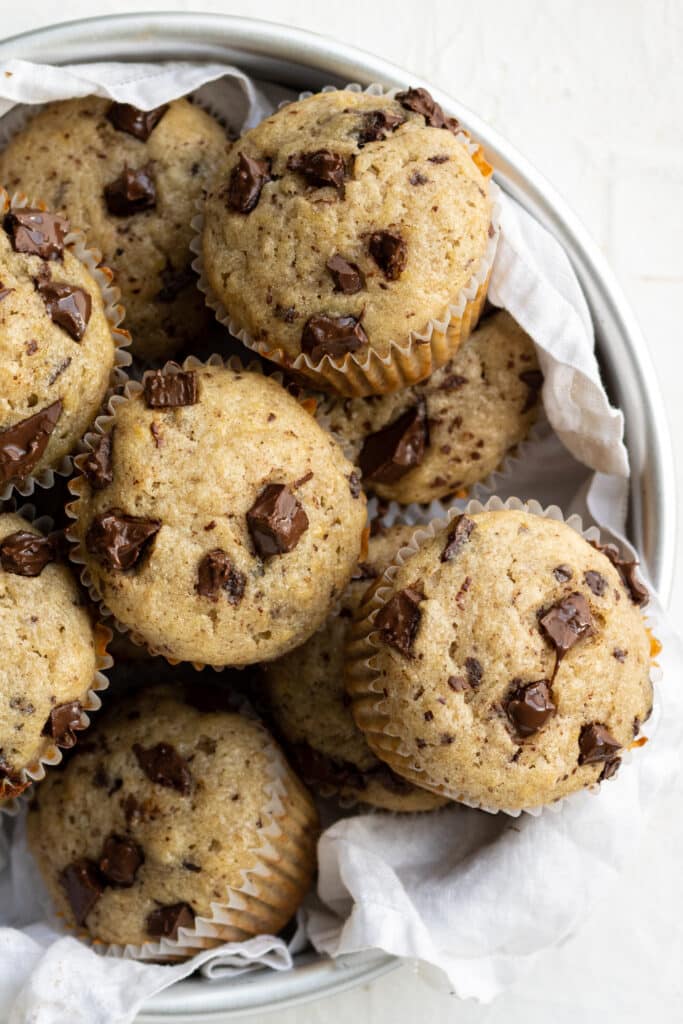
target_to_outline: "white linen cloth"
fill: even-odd
[[[655,738],[596,797],[586,793],[536,818],[495,816],[454,806],[436,815],[403,816],[367,814],[341,818],[325,830],[319,845],[320,875],[317,896],[307,904],[306,929],[313,946],[333,956],[375,947],[443,970],[455,994],[488,1001],[530,968],[541,951],[559,944],[579,926],[621,869],[630,846],[636,841],[649,806],[678,769],[683,703],[677,688],[683,650],[654,597],[649,612],[664,647],[659,688],[660,724]],[[502,235],[490,286],[490,300],[508,309],[536,342],[545,379],[543,402],[552,429],[533,442],[533,457],[497,477],[496,492],[559,504],[566,513],[577,511],[618,536],[624,528],[629,462],[623,442],[623,417],[610,404],[600,381],[589,314],[577,280],[562,247],[509,197],[502,197]],[[160,966],[103,956],[55,929],[42,884],[26,852],[22,823],[6,820],[0,842],[0,1018],[11,1024],[62,1024],[128,1024],[147,998],[198,968],[210,978],[250,969],[255,963],[286,970],[303,939],[300,930],[288,946],[281,938],[263,937],[205,952],[185,965]],[[95,94],[149,108],[197,89],[235,133],[253,125],[290,94],[276,86],[256,84],[236,69],[214,64],[95,64],[53,68],[14,60],[0,66],[0,111],[9,126],[23,115],[13,105]]]

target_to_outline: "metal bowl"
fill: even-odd
[[[282,25],[220,15],[184,13],[122,15],[81,20],[29,32],[0,43],[0,59],[18,58],[57,64],[103,60],[215,60],[237,65],[259,79],[277,82],[297,90],[356,81],[364,85],[377,81],[388,87],[407,84],[427,86],[438,101],[468,127],[486,149],[499,184],[562,242],[581,282],[593,317],[601,366],[612,400],[623,409],[632,471],[628,529],[664,602],[668,600],[672,583],[675,537],[675,488],[671,442],[656,379],[642,334],[601,252],[576,217],[545,179],[501,136],[453,98],[389,62],[333,40]],[[224,983],[189,979],[151,999],[139,1019],[147,1024],[217,1021],[276,1007],[282,1008],[361,984],[393,968],[399,961],[380,953],[365,953],[333,961],[310,953],[298,957],[295,970],[284,973],[258,971]]]

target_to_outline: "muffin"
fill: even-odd
[[[117,348],[98,283],[65,243],[70,224],[62,217],[38,208],[10,206],[5,193],[0,189],[0,211],[5,206],[0,235],[0,491],[12,485],[23,487],[27,479],[60,466],[65,456],[71,453],[99,410],[110,383]]]
[[[318,825],[315,807],[267,731],[255,721],[224,710],[200,711],[184,702],[182,688],[161,685],[122,699],[97,721],[86,748],[42,784],[28,821],[28,841],[54,903],[66,923],[102,943],[138,947],[161,942],[161,952],[176,957],[188,956],[198,948],[279,931],[293,915],[312,881]]]
[[[648,595],[635,574],[635,563],[622,560],[615,548],[597,549],[565,523],[514,509],[456,516],[413,554],[389,570],[358,612],[349,648],[347,681],[355,719],[374,751],[402,776],[433,791],[488,810],[516,811],[540,807],[612,776],[652,708],[649,641],[640,607]]]
[[[423,90],[407,90],[393,98],[343,90],[321,93],[282,108],[246,134],[234,146],[225,171],[215,179],[205,207],[201,254],[211,301],[220,303],[245,342],[270,359],[308,374],[319,385],[346,395],[390,392],[423,378],[448,360],[475,322],[485,297],[486,281],[495,245],[490,167],[472,157],[467,138]]]
[[[191,223],[197,201],[202,197],[212,175],[223,166],[229,146],[223,129],[212,116],[184,98],[149,112],[95,97],[49,103],[14,137],[0,157],[0,180],[10,191],[19,190],[42,199],[85,231],[89,240],[102,250],[104,260],[114,271],[127,313],[126,324],[133,337],[132,352],[144,361],[163,359],[201,336],[212,322],[190,266]]]
[[[0,673],[0,803],[21,793],[31,782],[28,772],[35,776],[44,760],[54,761],[60,757],[56,748],[72,747],[76,740],[75,733],[89,725],[84,710],[98,706],[97,698],[90,691],[104,686],[104,678],[97,675],[104,655],[103,632],[95,630],[76,583],[68,567],[57,563],[56,543],[17,514],[1,514],[0,519],[0,625],[4,639],[2,669]]]
[[[366,517],[365,500],[355,474],[336,443],[277,381],[254,372],[196,363],[146,374],[143,385],[128,385],[129,399],[115,404],[106,433],[98,437],[90,454],[77,460],[84,475],[72,484],[79,499],[69,510],[77,519],[69,534],[78,544],[92,591],[134,638],[169,659],[214,665],[243,665],[274,658],[303,643],[320,626],[349,580],[358,560]]]
[[[367,559],[360,564],[337,609],[318,632],[304,646],[263,667],[265,696],[270,718],[304,781],[326,796],[336,794],[345,802],[357,802],[392,811],[424,811],[442,805],[442,799],[403,780],[374,755],[353,719],[344,689],[344,648],[352,617],[371,581],[382,573],[395,552],[411,538],[415,528],[407,525],[395,525],[370,539]]]
[[[364,485],[381,498],[407,504],[442,499],[485,478],[499,466],[507,452],[524,439],[538,415],[540,390],[543,379],[531,339],[506,312],[501,311],[482,322],[449,362],[423,382],[391,395],[351,399],[331,399],[319,407],[318,421],[329,429],[361,471]]]

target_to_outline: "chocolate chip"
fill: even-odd
[[[4,483],[10,480],[28,475],[44,453],[51,435],[60,417],[63,408],[61,400],[57,400],[37,413],[5,429],[0,432],[0,482]]]
[[[136,565],[149,548],[151,543],[161,527],[161,521],[128,515],[118,508],[113,508],[94,517],[86,533],[86,546],[87,550],[113,569],[126,571]]]
[[[113,441],[113,431],[97,437],[93,447],[84,459],[82,465],[82,471],[93,489],[100,490],[112,483],[113,477],[112,451]]]
[[[480,684],[483,674],[483,669],[480,662],[475,657],[468,657],[465,661],[465,665],[468,682],[472,688],[476,688]]]
[[[335,291],[348,295],[357,294],[364,286],[364,278],[357,265],[349,262],[337,253],[328,260],[326,266],[335,282]]]
[[[419,606],[425,596],[414,586],[400,591],[381,607],[375,619],[375,627],[380,630],[383,642],[395,648],[402,654],[410,658],[421,619],[421,612]]]
[[[59,880],[65,892],[77,925],[82,926],[102,893],[104,886],[96,863],[86,858],[82,858],[73,862],[64,869],[59,876]]]
[[[168,261],[166,266],[161,272],[162,287],[155,295],[156,300],[162,303],[169,303],[173,302],[181,291],[195,283],[195,276],[190,266],[187,266],[176,270]]]
[[[559,659],[563,657],[580,639],[594,633],[589,605],[581,593],[574,592],[540,615],[539,622],[542,630],[554,645]]]
[[[308,184],[314,187],[322,187],[331,186],[338,189],[342,188],[347,177],[347,172],[344,157],[340,154],[324,149],[312,152],[291,154],[287,161],[287,169],[302,174]]]
[[[602,782],[615,776],[621,765],[621,760],[618,756],[605,762],[605,764],[598,781]]]
[[[361,484],[357,473],[353,472],[349,476],[349,487],[352,498],[357,499],[361,493]]]
[[[369,238],[368,247],[370,254],[388,280],[397,280],[405,269],[407,262],[407,244],[400,234],[388,231],[378,231],[372,233]]]
[[[611,761],[621,748],[620,744],[611,734],[605,726],[599,723],[591,723],[582,727],[579,738],[579,756],[578,761],[580,765]]]
[[[99,865],[100,872],[107,884],[122,888],[129,888],[134,884],[137,871],[144,861],[144,855],[140,846],[130,839],[111,834],[105,841]]]
[[[227,204],[229,208],[238,213],[249,214],[258,204],[263,186],[270,180],[271,170],[271,163],[269,159],[260,160],[240,153],[236,164],[231,172],[227,192]]]
[[[418,171],[416,171],[411,174],[409,181],[412,186],[420,186],[428,182],[430,180],[424,174]]]
[[[4,571],[26,577],[38,577],[46,565],[55,560],[55,552],[52,539],[26,531],[17,531],[4,538],[0,544],[0,563]]]
[[[452,373],[445,377],[438,386],[438,389],[446,391],[454,390],[458,390],[468,382],[467,378],[461,375]]]
[[[36,255],[45,260],[56,260],[62,258],[64,249],[64,238],[69,230],[69,223],[64,217],[33,208],[25,208],[8,213],[4,219],[3,225],[6,232],[11,236],[13,248],[17,252]]]
[[[389,111],[377,110],[366,112],[363,116],[362,124],[357,134],[358,146],[362,148],[370,142],[383,141],[388,134],[392,133],[405,122],[405,118]]]
[[[107,113],[107,117],[111,124],[118,130],[126,133],[141,141],[146,142],[154,129],[168,109],[168,103],[153,109],[145,111],[129,104],[113,102]]]
[[[614,648],[612,653],[614,658],[623,664],[627,656],[627,650],[618,647]]]
[[[76,742],[75,731],[83,729],[82,718],[82,708],[79,701],[72,701],[53,708],[42,731],[43,735],[50,736],[58,747],[69,748],[74,746]]]
[[[146,931],[150,936],[158,938],[176,939],[180,928],[190,928],[194,927],[195,913],[191,906],[184,902],[171,905],[162,906],[148,915],[146,921]]]
[[[558,582],[563,583],[571,579],[573,575],[573,570],[568,566],[563,564],[553,568],[553,575]]]
[[[229,604],[234,606],[239,604],[243,597],[247,580],[246,576],[235,568],[230,561],[226,552],[218,548],[212,550],[205,555],[199,563],[196,587],[196,591],[200,596],[209,598],[212,602],[217,602],[222,591],[224,591]]]
[[[442,164],[449,161],[450,158],[448,154],[439,154],[428,157],[428,161],[434,164]]]
[[[423,400],[397,418],[393,423],[370,435],[365,440],[358,460],[364,479],[378,483],[392,483],[400,479],[413,468],[420,465],[424,458],[425,451],[429,444],[429,435],[425,403]]]
[[[541,370],[530,370],[521,372],[518,376],[520,380],[527,385],[528,391],[525,403],[522,409],[522,413],[529,411],[538,402],[539,394],[543,385],[544,378]]]
[[[368,339],[359,319],[352,316],[331,317],[325,314],[318,314],[309,318],[304,326],[301,338],[301,348],[311,359],[313,363],[318,363],[326,355],[332,358],[339,358],[356,351],[368,344]]]
[[[424,116],[427,125],[432,127],[449,129],[455,135],[460,128],[459,123],[455,118],[446,116],[440,106],[425,88],[411,88],[396,95],[396,100],[406,109]]]
[[[441,562],[447,562],[453,560],[464,546],[469,540],[473,531],[476,527],[476,523],[471,519],[464,515],[458,515],[451,525],[448,532],[445,546],[441,555]]]
[[[90,294],[83,289],[66,283],[39,280],[37,284],[37,289],[43,299],[48,313],[54,323],[61,327],[76,341],[80,341],[85,333],[91,315],[92,303]]]
[[[605,592],[608,586],[607,581],[599,572],[590,570],[584,573],[584,582],[596,596],[602,596]]]
[[[450,688],[455,692],[462,692],[472,689],[471,685],[467,679],[463,676],[449,676],[447,681]]]
[[[105,201],[109,212],[116,216],[129,216],[156,206],[156,188],[149,168],[132,169],[125,167],[119,177],[105,187],[104,191]]]
[[[636,575],[639,563],[634,560],[629,561],[622,558],[619,550],[616,545],[609,543],[603,545],[595,541],[591,541],[592,546],[605,555],[612,563],[619,573],[622,580],[628,591],[632,601],[637,605],[642,607],[649,602],[649,591],[642,581]]]
[[[168,373],[158,370],[146,373],[144,377],[144,395],[147,408],[166,408],[186,406],[196,404],[198,400],[198,383],[196,371],[184,371],[173,373]]]
[[[5,299],[8,295],[16,289],[10,288],[6,288],[0,280],[0,302]]]
[[[199,873],[203,870],[200,866],[190,861],[183,861],[181,866],[185,869],[193,873]]]
[[[192,777],[186,761],[171,744],[161,742],[150,748],[144,748],[139,744],[134,744],[132,748],[140,767],[153,783],[176,790],[184,796],[190,793],[192,786]]]
[[[513,680],[512,689],[504,705],[507,716],[515,731],[522,738],[530,736],[540,728],[556,710],[556,706],[553,701],[550,680],[542,679],[525,684],[521,684],[520,680]]]
[[[309,525],[308,516],[300,503],[285,484],[269,484],[263,489],[254,503],[247,513],[247,525],[256,550],[262,558],[289,552],[294,549]]]

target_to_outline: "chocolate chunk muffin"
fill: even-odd
[[[635,563],[621,560],[615,548],[597,549],[565,523],[514,509],[456,516],[401,565],[389,570],[359,611],[349,647],[347,682],[356,721],[374,751],[399,774],[433,791],[490,810],[518,811],[542,806],[612,776],[652,708],[649,641],[640,607],[648,595],[635,574]]]
[[[48,469],[57,468],[74,449],[98,411],[109,386],[116,359],[116,344],[98,283],[65,243],[70,224],[63,217],[34,207],[10,206],[7,194],[0,190],[1,225],[0,230],[0,493],[14,484],[24,489],[24,482]]]
[[[392,391],[425,377],[450,357],[474,324],[485,295],[485,282],[494,251],[493,204],[487,164],[472,157],[466,137],[423,90],[406,90],[392,98],[342,90],[318,94],[280,109],[236,142],[225,172],[217,177],[206,203],[201,254],[209,290],[260,354],[312,376],[319,385],[349,395]]]
[[[342,445],[348,457],[360,467],[364,486],[386,500],[425,503],[443,498],[484,479],[499,466],[507,452],[524,439],[539,413],[542,378],[532,341],[506,312],[501,311],[482,322],[449,362],[423,382],[391,395],[351,399],[331,399],[319,406],[318,417]]]
[[[80,499],[70,509],[77,519],[72,531],[94,592],[135,638],[170,659],[217,665],[243,665],[274,658],[304,642],[320,626],[349,580],[358,560],[366,517],[365,501],[353,468],[334,441],[277,381],[252,372],[215,365],[188,364],[146,374],[143,385],[130,386],[130,400],[117,404],[107,432],[97,440],[91,453],[78,461],[84,475],[73,486]]]
[[[0,673],[0,803],[21,793],[31,783],[27,771],[36,774],[44,757],[52,761],[58,757],[57,748],[73,747],[77,733],[89,724],[84,711],[98,705],[91,688],[102,688],[105,680],[97,675],[104,653],[103,632],[95,629],[76,582],[67,566],[57,563],[56,543],[17,514],[1,514],[0,519],[0,622],[4,639],[2,666]]]
[[[224,710],[200,711],[184,702],[182,687],[156,686],[122,699],[97,721],[86,748],[41,786],[27,824],[29,843],[56,907],[67,923],[103,943],[137,947],[162,942],[161,954],[180,958],[205,947],[279,931],[293,915],[310,885],[315,866],[317,815],[311,799],[264,728],[254,721]]]
[[[374,755],[353,719],[344,687],[344,649],[352,617],[371,581],[381,574],[398,549],[410,539],[415,528],[407,525],[395,525],[370,539],[367,558],[360,564],[337,609],[318,632],[303,646],[264,667],[265,695],[271,718],[302,778],[324,795],[337,794],[346,802],[355,801],[390,811],[417,811],[430,810],[443,804],[444,800],[403,780]]]
[[[113,269],[127,313],[126,324],[133,337],[132,351],[142,360],[161,360],[200,337],[211,321],[190,266],[191,219],[212,175],[223,165],[229,146],[222,128],[211,115],[184,98],[149,112],[99,98],[90,97],[48,104],[14,137],[0,157],[0,180],[8,188],[39,197],[85,231],[90,242],[101,248],[105,262]]]

